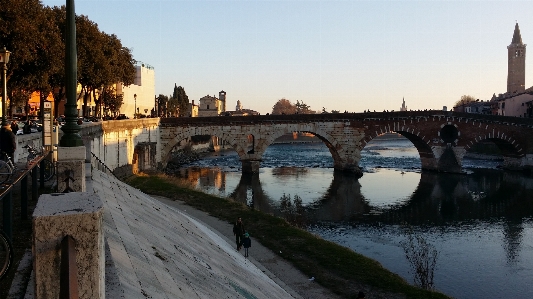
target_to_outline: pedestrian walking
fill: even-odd
[[[236,238],[237,251],[238,250],[240,250],[242,245],[242,240],[245,232],[245,228],[243,223],[241,217],[239,217],[233,227],[233,232]]]
[[[11,129],[11,125],[9,124],[4,124],[0,129],[0,150],[8,155],[12,158],[16,149],[16,139],[14,134]]]
[[[244,256],[247,257],[248,257],[248,250],[251,246],[251,240],[248,232],[246,232],[242,241],[242,245],[244,248]]]

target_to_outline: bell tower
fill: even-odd
[[[523,92],[525,89],[525,64],[526,48],[526,44],[523,44],[518,23],[516,23],[514,31],[513,38],[511,43],[508,47],[508,69],[507,88],[507,92],[511,93],[518,92]]]

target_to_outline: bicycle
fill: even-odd
[[[55,173],[55,169],[54,165],[51,161],[47,159],[43,159],[41,165],[41,163],[36,167],[40,168],[42,164],[43,166],[42,172],[43,170],[44,172],[44,181],[48,181],[49,180],[53,177]],[[40,154],[34,147],[33,147],[29,145],[26,145],[22,148],[27,148],[28,152],[27,162],[30,163],[37,157],[42,155],[42,150]],[[40,177],[38,177],[39,182],[40,181]]]
[[[2,151],[0,154],[1,155],[0,164],[0,184],[1,184],[7,181],[14,172],[15,168],[16,168],[13,162],[11,157],[6,153]]]
[[[6,275],[13,261],[13,248],[11,243],[9,239],[6,235],[1,229],[0,232],[0,281]]]

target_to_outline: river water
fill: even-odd
[[[466,174],[442,174],[421,172],[419,154],[407,139],[386,138],[374,140],[365,147],[360,165],[365,170],[362,178],[334,173],[332,155],[323,143],[273,144],[265,153],[259,175],[241,175],[240,163],[236,153],[230,151],[212,154],[182,169],[178,175],[185,178],[202,191],[243,202],[252,208],[287,218],[305,227],[309,231],[378,261],[386,268],[413,283],[414,276],[401,244],[409,234],[421,237],[438,251],[434,276],[434,288],[453,297],[467,299],[503,297],[510,298],[533,298],[533,178],[514,172],[507,172],[497,169],[499,161],[465,159],[463,164]],[[301,198],[302,205],[294,205],[294,198]]]

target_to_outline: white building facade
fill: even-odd
[[[123,94],[123,104],[120,109],[120,114],[124,114],[130,118],[134,118],[135,111],[137,108],[137,113],[143,115],[150,115],[155,106],[155,71],[153,67],[147,64],[141,63],[140,65],[136,65],[136,76],[133,84],[128,86],[123,86],[122,84],[118,84],[117,89],[117,94]]]

